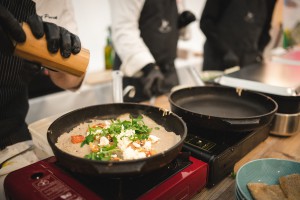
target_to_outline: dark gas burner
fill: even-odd
[[[192,156],[193,156],[209,164],[209,170],[208,181],[207,186],[210,187],[214,186],[231,173],[233,172],[234,165],[244,156],[261,142],[267,138],[269,134],[270,124],[264,127],[254,131],[236,134],[237,133],[222,133],[222,134],[210,131],[189,132],[186,139],[184,143],[183,150],[186,151],[191,152]]]

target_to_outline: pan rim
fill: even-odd
[[[47,140],[50,147],[54,149],[61,154],[70,158],[75,158],[80,160],[80,161],[93,163],[98,164],[112,165],[129,164],[139,162],[148,161],[154,159],[158,157],[164,157],[165,153],[169,151],[174,150],[178,148],[183,145],[183,141],[186,139],[187,135],[187,126],[183,119],[173,112],[163,108],[155,106],[137,103],[129,102],[125,102],[127,103],[110,103],[93,105],[80,108],[71,111],[63,114],[51,123],[47,130]],[[157,109],[158,111],[162,111],[163,113],[167,113],[167,115],[172,115],[180,121],[183,126],[183,132],[179,141],[174,145],[168,149],[149,157],[130,160],[120,161],[108,161],[92,160],[85,158],[78,157],[68,153],[60,149],[52,142],[50,138],[50,134],[52,134],[51,127],[55,125],[59,120],[72,114],[80,111],[83,110],[95,107],[103,106],[103,107],[107,106],[111,106],[113,105],[120,105],[124,106],[128,105],[131,106],[135,106],[153,109]],[[62,132],[60,135],[63,134]],[[164,116],[163,114],[162,117]]]
[[[267,95],[259,92],[256,92],[249,90],[241,88],[236,88],[221,86],[192,86],[190,87],[182,88],[174,91],[170,93],[168,99],[171,104],[172,105],[180,109],[185,112],[190,112],[188,113],[194,116],[198,116],[204,118],[222,119],[227,120],[250,120],[266,116],[271,115],[276,113],[278,109],[278,105],[276,101],[274,99]],[[224,117],[209,115],[201,113],[191,111],[179,105],[174,101],[172,97],[178,93],[182,92],[183,91],[187,91],[196,90],[200,88],[208,88],[217,89],[236,90],[241,90],[241,93],[245,92],[252,95],[256,95],[262,97],[263,97],[271,102],[274,106],[274,108],[270,111],[261,115],[256,115],[249,117]]]

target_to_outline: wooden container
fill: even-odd
[[[27,60],[33,62],[38,63],[47,68],[54,70],[68,73],[79,77],[85,74],[89,62],[90,54],[88,49],[81,48],[81,50],[77,55],[71,54],[70,58],[65,58],[61,56],[60,51],[56,53],[50,53],[47,48],[47,44],[45,35],[40,39],[36,39],[32,33],[30,28],[28,24],[23,23],[22,27],[26,34],[26,41],[23,43],[17,43],[16,45],[14,54]]]

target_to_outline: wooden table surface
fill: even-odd
[[[257,146],[251,151],[243,157],[240,161],[235,164],[234,171],[236,173],[242,165],[252,160],[263,158],[278,158],[299,161],[300,163],[300,133],[295,134],[295,135],[287,137],[274,136],[270,135],[268,138]],[[211,188],[205,188],[202,190],[191,199],[196,200],[224,200],[222,199],[231,200],[235,200],[234,190],[235,192],[235,179],[229,176],[213,187]],[[164,108],[170,110],[170,107],[167,96],[162,96],[157,98],[152,102],[156,106]]]

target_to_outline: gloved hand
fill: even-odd
[[[192,22],[196,20],[196,19],[195,15],[191,12],[189,11],[185,11],[183,12],[179,15],[178,22],[178,27],[179,29],[184,27],[191,23]]]
[[[239,65],[239,59],[236,54],[231,51],[229,51],[226,53],[225,54],[223,58],[224,66],[225,70],[227,68],[233,67]]]
[[[159,90],[162,84],[162,82],[164,79],[164,77],[158,66],[157,66],[154,64],[150,64],[143,68],[143,70],[144,74],[142,78],[142,82],[144,86],[143,91],[144,95],[148,97],[149,98],[155,95]]]
[[[6,55],[10,55],[13,53],[14,49],[13,43],[12,43],[11,39],[15,40],[17,42],[21,42],[19,43],[25,42],[26,38],[25,32],[23,30],[17,19],[4,7],[0,5],[0,52]]]
[[[41,38],[46,33],[47,46],[48,50],[52,53],[56,53],[60,48],[62,57],[68,58],[72,54],[70,53],[76,54],[80,52],[81,48],[81,43],[79,37],[71,33],[65,29],[56,25],[52,23],[43,22],[41,17],[37,15],[33,15],[28,18],[27,22],[29,25],[33,34],[37,39]],[[0,5],[0,51],[6,55],[10,55],[14,52],[14,47],[11,39],[15,40],[15,41],[20,43],[25,42],[26,38],[25,32],[23,30],[17,19],[4,7]]]
[[[66,58],[70,57],[71,53],[76,54],[80,52],[81,48],[81,43],[79,38],[77,35],[73,34],[64,28],[56,25],[57,24],[47,22],[43,22],[40,16],[34,15],[33,15],[28,18],[28,23],[31,29],[33,34],[37,39],[41,38],[44,34],[45,32],[47,43],[47,47],[50,53],[56,53],[60,48],[61,55]]]

